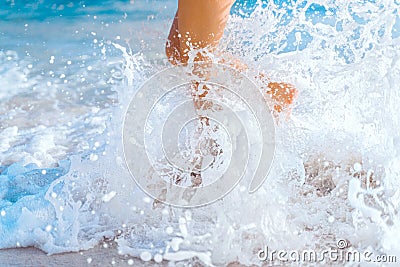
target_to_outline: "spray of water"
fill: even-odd
[[[116,240],[120,251],[144,259],[179,261],[196,257],[206,265],[225,265],[230,262],[261,265],[256,253],[266,245],[272,249],[296,250],[337,248],[337,240],[346,240],[349,249],[373,251],[377,254],[400,255],[397,243],[400,237],[400,219],[397,211],[400,205],[400,137],[398,133],[400,119],[397,104],[400,100],[399,85],[400,78],[399,5],[397,1],[327,1],[289,2],[279,5],[272,2],[260,2],[252,14],[246,17],[232,16],[220,46],[221,50],[227,51],[250,66],[247,75],[253,76],[252,72],[264,71],[272,80],[290,82],[297,87],[300,93],[289,120],[280,122],[276,131],[277,144],[275,160],[267,180],[256,193],[248,194],[246,184],[242,183],[222,199],[210,205],[194,209],[182,209],[156,204],[135,185],[124,163],[121,138],[122,122],[131,97],[143,81],[164,67],[152,63],[152,58],[130,50],[126,45],[110,44],[107,51],[119,51],[119,57],[105,55],[115,71],[115,80],[124,80],[114,87],[118,94],[118,103],[111,108],[104,133],[96,137],[104,146],[101,153],[90,153],[71,157],[71,165],[60,169],[61,178],[56,177],[45,194],[38,195],[36,199],[42,202],[47,218],[55,218],[47,229],[48,220],[37,221],[35,225],[23,219],[35,208],[21,207],[15,215],[18,227],[26,225],[34,229],[36,239],[18,235],[1,247],[11,247],[16,240],[27,240],[21,245],[35,245],[50,253],[90,248],[105,237]],[[25,173],[29,170],[17,169],[14,174]],[[16,200],[9,200],[10,208]],[[4,236],[8,229],[0,229]]]

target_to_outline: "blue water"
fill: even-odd
[[[283,163],[274,167],[270,181],[256,197],[244,195],[237,191],[213,207],[190,211],[184,210],[152,209],[152,203],[133,183],[123,166],[119,139],[124,109],[129,99],[141,82],[161,68],[151,61],[164,59],[164,43],[177,5],[176,1],[64,1],[9,1],[0,3],[0,248],[35,246],[49,253],[88,249],[107,238],[116,238],[122,250],[134,256],[143,256],[143,252],[162,255],[166,259],[172,259],[171,246],[182,241],[181,250],[194,252],[190,255],[221,265],[234,261],[259,264],[250,252],[267,240],[279,248],[279,243],[291,248],[312,246],[319,242],[323,248],[335,241],[325,235],[338,237],[347,236],[359,250],[373,245],[375,250],[393,254],[399,252],[394,241],[400,234],[396,209],[400,206],[398,185],[400,152],[398,131],[400,116],[397,106],[399,98],[399,4],[391,1],[357,1],[330,3],[318,1],[242,1],[235,4],[222,46],[255,68],[268,69],[273,78],[287,80],[300,88],[300,97],[293,111],[293,120],[277,129],[282,147],[276,158]],[[384,186],[376,189],[353,186],[351,191],[339,177],[346,181],[372,170]],[[319,182],[310,178],[315,176],[324,181],[331,177],[336,185],[331,194],[322,197],[313,191]],[[369,215],[371,206],[392,220],[392,226],[385,221]],[[354,170],[357,162],[361,162],[366,172],[361,174]],[[307,176],[307,164],[314,166],[315,175]],[[365,195],[365,201],[357,202],[351,196]],[[376,237],[365,236],[369,232],[379,232]],[[208,240],[213,240],[214,250],[209,248]],[[333,215],[337,226],[328,222]],[[251,243],[248,236],[257,236]]]

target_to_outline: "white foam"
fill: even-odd
[[[28,116],[28,112],[15,113],[12,109],[0,109],[10,125],[0,130],[0,163],[16,162],[35,163],[39,167],[50,166],[68,155],[72,155],[70,171],[67,175],[52,182],[45,195],[25,196],[15,203],[8,202],[1,208],[0,219],[18,218],[13,231],[4,224],[0,226],[1,247],[36,246],[51,254],[91,248],[106,236],[115,238],[120,253],[158,262],[162,260],[179,261],[197,257],[207,265],[223,265],[236,261],[246,264],[260,265],[255,251],[267,244],[271,249],[322,249],[334,246],[338,239],[345,238],[349,240],[353,248],[360,250],[371,248],[376,252],[400,255],[398,247],[400,223],[397,211],[400,205],[399,174],[399,142],[400,114],[398,110],[400,73],[399,39],[391,38],[396,19],[392,12],[399,9],[390,1],[361,6],[353,1],[310,1],[304,9],[300,7],[292,13],[293,19],[283,26],[280,22],[286,11],[270,4],[266,9],[258,8],[248,19],[232,18],[221,44],[252,67],[267,72],[273,80],[291,82],[299,89],[300,94],[293,110],[293,119],[277,126],[277,147],[276,160],[264,185],[253,195],[241,190],[246,184],[241,184],[223,199],[211,205],[191,210],[189,215],[186,210],[175,208],[153,208],[153,204],[135,184],[124,164],[121,137],[123,117],[132,95],[143,81],[162,67],[150,65],[150,56],[130,50],[126,45],[116,44],[98,48],[109,62],[92,62],[81,69],[73,69],[77,74],[73,76],[70,69],[52,70],[56,79],[43,79],[35,75],[26,81],[24,77],[36,69],[36,63],[26,69],[1,63],[7,70],[0,80],[0,85],[8,88],[13,80],[22,91],[39,81],[36,89],[44,93],[32,100],[47,106],[57,106],[57,98],[68,103],[66,96],[76,93],[75,102],[65,108],[44,112],[40,109],[26,120],[7,118],[20,114]],[[86,88],[86,99],[67,86],[85,86],[85,81],[100,86],[109,85],[118,92],[118,104],[105,107],[92,107],[90,103],[97,94]],[[327,22],[308,19],[305,10],[313,3],[336,9],[334,16]],[[24,100],[18,92],[9,92],[0,96],[11,105],[23,106]],[[0,173],[0,195],[6,194],[9,178]],[[111,72],[106,83],[93,74],[97,69]],[[47,82],[59,86],[62,97],[47,89]],[[80,58],[71,58],[62,63],[71,68],[78,65]],[[0,60],[18,61],[16,53],[3,54]],[[306,48],[283,52],[294,46],[300,46],[300,42],[309,42]],[[368,20],[362,24],[353,18],[355,14]],[[309,40],[298,31],[308,32],[313,39]],[[56,69],[60,57],[56,56],[52,65]],[[293,30],[294,41],[285,41]],[[100,41],[101,31],[96,30],[96,36]],[[271,49],[270,44],[276,44],[276,49]],[[84,136],[80,135],[82,129],[86,129]],[[69,81],[65,88],[64,84],[64,78]]]

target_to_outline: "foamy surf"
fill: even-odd
[[[244,182],[222,199],[210,205],[194,209],[183,209],[160,205],[153,209],[153,201],[136,186],[125,165],[121,137],[123,119],[130,100],[141,84],[153,74],[167,66],[155,65],[153,59],[161,56],[132,47],[116,38],[100,41],[101,28],[82,30],[97,42],[82,58],[45,58],[53,67],[42,74],[40,68],[13,50],[0,53],[2,84],[6,89],[0,96],[5,105],[1,106],[1,144],[0,193],[1,247],[35,246],[50,254],[88,249],[105,240],[115,240],[121,254],[129,254],[145,261],[182,261],[196,257],[205,265],[223,266],[236,261],[246,265],[262,265],[257,253],[267,245],[269,249],[292,251],[337,249],[338,241],[345,241],[345,251],[368,251],[378,255],[400,255],[397,243],[399,239],[399,198],[400,154],[398,129],[400,120],[397,105],[400,99],[399,26],[398,3],[390,1],[362,2],[354,1],[338,1],[330,3],[311,1],[306,3],[294,2],[290,4],[260,3],[250,15],[231,18],[221,46],[257,70],[265,70],[272,79],[293,83],[301,91],[291,118],[277,126],[275,160],[267,180],[256,193],[250,195]],[[27,103],[38,103],[36,108],[23,107]],[[68,68],[77,62],[84,67]],[[38,94],[25,95],[31,89]],[[61,116],[49,116],[64,112]]]

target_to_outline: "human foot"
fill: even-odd
[[[280,113],[285,110],[291,111],[291,107],[298,95],[298,90],[292,85],[287,83],[281,82],[269,82],[267,86],[267,90],[266,92],[271,98],[274,102],[274,110]]]
[[[273,110],[279,113],[286,112],[289,117],[293,104],[295,100],[298,96],[298,90],[291,84],[283,82],[272,82],[265,74],[261,72],[256,77],[257,80],[260,81],[264,90],[262,91],[272,100]],[[265,87],[266,84],[266,89]]]

